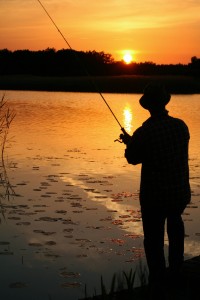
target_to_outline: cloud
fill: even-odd
[[[133,0],[103,0],[99,1],[87,0],[40,0],[52,17],[55,17],[58,22],[65,22],[68,26],[83,27],[95,30],[107,27],[108,30],[121,32],[134,29],[143,28],[151,28],[171,26],[183,23],[190,23],[193,21],[200,21],[199,13],[200,9],[200,2],[197,0],[188,0],[184,1],[180,0],[152,0],[154,1],[144,0],[139,1]],[[30,15],[35,13],[38,17],[42,10],[37,0],[5,0],[0,3],[1,10],[1,14],[6,20],[6,14],[11,13],[11,15],[17,12],[23,21],[26,15]]]
[[[85,28],[92,31],[101,30],[107,30],[115,32],[121,32],[144,28],[153,28],[175,26],[185,23],[191,23],[195,21],[200,21],[199,14],[200,8],[200,4],[198,1],[186,0],[188,1],[172,0],[165,1],[157,0],[152,1],[146,0],[141,1],[125,0],[112,0],[108,1],[106,0],[98,1],[84,0],[80,1],[75,0],[71,1],[59,2],[59,6],[63,8],[62,13],[62,20],[67,19],[68,26],[73,26],[78,27]],[[55,4],[57,0],[52,0]],[[79,22],[76,21],[78,17]]]

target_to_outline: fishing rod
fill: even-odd
[[[95,80],[92,80],[91,76],[85,67],[86,66],[83,66],[84,70],[86,73],[86,74],[90,79],[95,88],[97,93],[99,93],[99,94],[110,111],[117,122],[121,129],[124,134],[126,133],[125,129],[124,129],[115,115],[113,111],[103,95],[102,94],[94,81]],[[70,50],[74,50],[73,49],[61,31],[53,19],[50,15],[47,10],[44,6],[40,0],[37,0],[40,5],[51,21],[55,27],[58,31],[61,36],[62,37],[69,48]]]

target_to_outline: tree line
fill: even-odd
[[[161,64],[159,65],[152,62],[142,62],[138,63],[134,62],[126,64],[122,61],[115,61],[112,55],[104,52],[88,51],[77,51],[69,49],[62,49],[57,51],[53,48],[46,48],[48,49],[38,51],[24,50],[18,50],[12,51],[5,49],[0,50],[0,75],[24,74],[46,76],[74,76],[95,75],[93,76],[114,75],[173,75],[200,76],[200,59],[195,56],[191,57],[191,62],[186,65],[184,64]]]

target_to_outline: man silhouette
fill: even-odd
[[[140,200],[144,237],[144,246],[149,272],[149,286],[157,291],[165,281],[166,271],[166,265],[164,251],[165,220],[167,224],[167,232],[169,245],[168,256],[169,269],[171,276],[177,277],[181,269],[184,257],[184,224],[181,216],[186,206],[190,201],[191,194],[190,193],[189,174],[188,157],[189,131],[187,126],[181,119],[170,117],[165,107],[170,100],[171,97],[162,85],[156,84],[150,84],[145,88],[143,96],[140,99],[140,105],[150,112],[150,117],[130,136],[125,133],[120,137],[127,146],[125,150],[125,156],[128,162],[134,165],[142,163],[140,190]]]

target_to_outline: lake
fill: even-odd
[[[137,267],[141,263],[145,268],[145,260],[143,248],[143,237],[138,198],[138,192],[140,180],[140,165],[136,166],[128,165],[124,157],[124,145],[114,141],[120,134],[120,127],[98,94],[86,93],[7,91],[4,95],[8,105],[16,115],[10,128],[4,156],[7,178],[12,189],[9,199],[5,196],[1,201],[4,212],[1,216],[0,259],[1,268],[0,277],[0,292],[3,299],[22,300],[29,299],[74,300],[84,297],[85,286],[89,297],[100,292],[100,280],[102,275],[105,284],[109,287],[114,273],[121,274]],[[200,117],[200,95],[173,95],[167,108],[172,116],[182,118],[189,127],[191,137],[189,150],[190,178],[192,193],[192,201],[185,211],[183,216],[186,231],[185,246],[185,259],[200,254],[200,152],[200,137],[199,133]],[[105,98],[114,112],[122,126],[131,134],[150,115],[138,104],[139,94],[104,94]],[[6,186],[1,185],[1,194],[6,196]],[[166,239],[166,257],[167,255],[167,237]],[[0,91],[1,98],[5,92]]]

